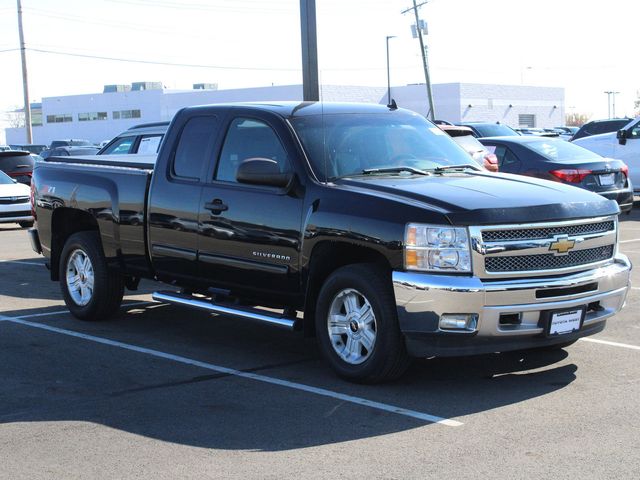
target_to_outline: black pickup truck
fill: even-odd
[[[629,287],[630,261],[618,251],[618,205],[594,193],[554,182],[483,171],[443,131],[413,112],[376,105],[300,103],[218,105],[184,108],[172,120],[155,163],[90,158],[50,159],[35,166],[32,186],[37,228],[30,231],[33,248],[46,256],[52,279],[60,282],[66,305],[77,318],[96,321],[114,313],[121,303],[124,288],[135,289],[140,278],[151,278],[170,285],[152,296],[160,301],[316,334],[322,354],[339,375],[359,382],[379,382],[400,376],[413,357],[466,355],[531,348],[560,348],[604,329],[605,321],[622,308]]]

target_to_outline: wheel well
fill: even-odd
[[[386,257],[376,250],[370,248],[344,243],[327,241],[315,246],[310,256],[309,269],[305,299],[304,316],[304,336],[315,336],[314,322],[316,305],[320,290],[326,279],[337,269],[350,264],[367,263],[373,263],[379,265],[390,273],[391,267]]]
[[[51,245],[51,280],[59,280],[59,266],[61,253],[68,238],[75,233],[83,231],[95,231],[99,230],[96,220],[87,212],[63,207],[55,209],[53,213],[51,227],[52,234]]]

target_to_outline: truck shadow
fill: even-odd
[[[0,321],[0,378],[4,378],[0,393],[0,424],[18,422],[88,422],[163,441],[211,449],[281,451],[344,442],[421,428],[448,428],[415,419],[297,390],[205,369],[60,334]],[[577,366],[567,362],[567,351],[541,352],[532,351],[449,359],[443,358],[417,361],[402,379],[392,384],[372,386],[350,384],[336,378],[320,359],[313,339],[303,339],[299,333],[278,333],[266,327],[242,324],[221,318],[210,321],[205,315],[163,306],[126,308],[117,320],[95,324],[74,322],[65,316],[46,321],[53,326],[259,374],[426,413],[473,424],[473,415],[536,399],[566,387],[576,379]]]

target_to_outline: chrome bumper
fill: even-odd
[[[610,264],[589,271],[549,278],[526,278],[487,281],[474,277],[426,274],[394,271],[392,277],[400,327],[407,338],[410,352],[417,356],[443,354],[459,355],[508,350],[558,343],[595,333],[604,327],[604,320],[618,312],[623,307],[630,284],[631,263],[625,255],[618,254]],[[542,312],[594,304],[597,308],[588,309],[581,331],[573,334],[556,338],[545,337],[541,316]],[[441,314],[469,313],[478,315],[477,329],[473,332],[442,330],[438,329]],[[500,317],[505,314],[518,314],[521,320],[519,324],[500,324]]]

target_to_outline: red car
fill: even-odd
[[[437,125],[445,132],[473,158],[477,162],[491,172],[498,172],[498,161],[496,155],[492,153],[474,137],[473,132],[469,127],[449,125]]]

